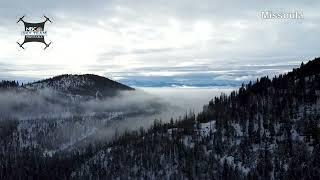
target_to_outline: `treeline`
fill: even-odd
[[[4,88],[15,87],[19,87],[20,86],[18,81],[12,81],[2,80],[0,83],[0,88]]]

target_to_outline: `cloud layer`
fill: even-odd
[[[0,1],[0,79],[16,79],[28,81],[65,73],[92,73],[118,79],[135,86],[155,86],[147,82],[165,81],[170,85],[178,84],[180,80],[187,86],[209,86],[229,83],[229,85],[253,79],[262,75],[273,75],[287,71],[304,60],[318,56],[319,45],[318,40],[320,16],[318,12],[320,2],[306,0],[302,1],[268,1],[268,3],[260,3],[251,0],[245,2],[226,0],[228,1],[205,0],[198,2],[189,0],[185,1],[152,1],[144,0],[134,1],[124,0],[64,1],[60,0],[49,2],[36,0],[26,1]],[[20,15],[26,15],[26,21],[39,21],[44,13],[51,18],[54,23],[48,25],[48,40],[53,41],[52,48],[42,52],[42,46],[37,44],[26,44],[27,50],[21,52],[14,42],[22,38],[19,34],[23,27],[14,23]],[[304,18],[297,20],[264,20],[260,18],[261,11],[287,12],[298,11],[303,13]],[[208,80],[213,80],[208,84],[203,83]]]

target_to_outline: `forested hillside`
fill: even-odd
[[[53,153],[43,153],[38,146],[20,146],[21,138],[18,132],[24,132],[27,137],[33,135],[27,127],[24,131],[16,131],[24,127],[16,120],[1,120],[0,147],[0,179],[16,179],[28,177],[32,179],[320,179],[320,173],[320,62],[320,58],[317,58],[288,73],[271,78],[263,77],[245,85],[228,95],[224,94],[211,100],[204,106],[203,111],[198,114],[190,112],[177,119],[172,119],[168,124],[156,119],[152,128],[116,133],[111,141],[101,142],[87,141],[88,146],[80,146],[67,151],[60,151]],[[45,128],[56,128],[59,124],[49,124]],[[78,118],[73,117],[76,123]],[[67,124],[72,127],[72,122]],[[45,138],[41,142],[46,143]]]
[[[244,85],[229,95],[224,94],[210,101],[204,108],[203,112],[197,115],[190,113],[180,120],[169,123],[163,123],[156,121],[153,127],[146,131],[142,130],[125,134],[117,138],[104,149],[100,151],[83,164],[79,169],[73,171],[72,176],[76,179],[82,176],[89,179],[106,178],[118,178],[169,179],[291,179],[320,179],[320,147],[319,143],[320,133],[319,97],[320,93],[320,59],[318,58],[305,64],[289,73],[272,78],[262,77],[255,82]]]

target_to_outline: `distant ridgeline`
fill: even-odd
[[[37,89],[50,88],[61,92],[75,95],[90,96],[94,96],[98,95],[102,97],[113,96],[119,91],[128,90],[134,90],[133,88],[101,76],[91,74],[79,75],[70,75],[66,74],[66,75],[55,76],[55,77],[39,81],[26,85],[27,88],[33,89]]]
[[[18,81],[4,81],[0,82],[0,88],[4,89],[5,88],[13,88],[20,87],[20,91],[32,90],[51,89],[61,93],[83,96],[90,96],[95,97],[97,96],[102,97],[106,97],[115,95],[118,91],[133,90],[135,89],[133,88],[101,76],[91,74],[79,75],[72,75],[67,74],[63,75],[56,76],[51,78],[30,83],[23,85],[19,85]]]

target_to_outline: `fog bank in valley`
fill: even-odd
[[[225,88],[142,88],[142,90],[158,97],[164,101],[185,111],[188,110],[193,110],[194,112],[198,112],[202,110],[203,105],[208,104],[209,100],[215,97],[216,96],[220,96],[221,93],[224,93],[229,94],[235,88],[227,87]]]
[[[115,96],[102,99],[92,98],[88,99],[81,97],[63,94],[49,89],[44,89],[36,91],[0,91],[0,121],[5,120],[9,117],[22,122],[22,128],[28,128],[31,124],[44,122],[43,124],[57,121],[61,124],[53,129],[47,129],[48,133],[61,132],[66,139],[73,139],[69,137],[85,137],[89,135],[94,138],[106,140],[112,138],[116,131],[120,133],[126,130],[135,130],[141,127],[148,128],[152,125],[155,119],[165,122],[169,122],[171,118],[176,119],[183,116],[190,111],[197,113],[202,110],[203,105],[208,104],[209,100],[223,93],[227,94],[234,89],[228,88],[223,89],[203,88],[137,88],[137,91],[124,91]],[[33,129],[37,132],[41,129]],[[74,143],[79,140],[73,140]],[[34,140],[37,141],[36,135]],[[75,124],[74,120],[78,121]]]

